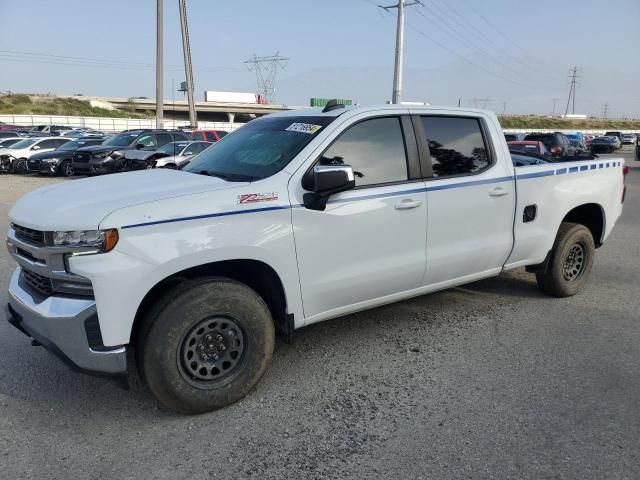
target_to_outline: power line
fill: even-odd
[[[510,83],[528,88],[530,87],[522,83],[503,76],[492,71],[470,60],[466,57],[448,47],[434,38],[428,35],[409,22],[405,24],[414,31],[428,40],[461,60],[477,69],[489,74],[490,75]],[[363,0],[365,1],[378,7],[378,5],[368,0]],[[392,15],[389,11],[390,16]]]
[[[430,9],[427,5],[423,5],[425,9],[435,17],[438,20],[434,22],[422,12],[418,9],[417,13],[434,26],[470,49],[479,52],[490,60],[504,69],[527,81],[531,78],[531,73],[525,74],[518,71],[506,63],[500,60],[483,48],[478,45],[476,41],[470,40],[466,38],[465,34],[461,32],[445,19],[434,11]],[[538,86],[532,83],[531,82],[532,87]]]

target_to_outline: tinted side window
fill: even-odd
[[[37,144],[41,149],[48,148],[55,148],[59,146],[59,141],[51,139],[52,140],[46,140],[42,141]]]
[[[209,146],[209,144],[205,143],[195,143],[191,145],[190,145],[188,149],[188,151],[190,151],[194,154],[199,153]]]
[[[191,139],[185,134],[183,133],[173,133],[172,136],[173,136],[173,140],[171,141],[186,141]]]
[[[161,146],[171,142],[173,141],[171,134],[161,133],[156,135],[157,146]]]
[[[422,119],[430,151],[434,177],[440,177],[473,173],[488,167],[490,163],[488,152],[482,133],[479,119],[469,118],[438,116],[424,116]]]
[[[408,180],[407,164],[405,146],[399,117],[369,119],[359,123],[347,129],[324,153],[320,160],[320,164],[344,163],[352,166],[355,174],[356,186],[364,186]]]
[[[135,145],[143,145],[143,148],[146,148],[154,146],[155,144],[154,136],[150,134],[146,134],[148,135],[143,135],[141,136],[136,140]]]

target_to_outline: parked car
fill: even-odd
[[[622,144],[627,144],[634,145],[636,142],[636,137],[634,134],[624,133],[626,134],[622,134]]]
[[[550,163],[548,157],[544,157],[536,154],[525,152],[520,152],[510,151],[513,164],[516,167],[535,165],[542,165]]]
[[[0,150],[4,148],[6,148],[24,139],[24,137],[11,137],[9,138],[0,138]]]
[[[74,129],[72,130],[65,131],[61,133],[61,136],[72,138],[91,137],[105,137],[106,135],[105,133],[100,131],[89,129]]]
[[[35,154],[54,150],[65,143],[71,140],[59,137],[34,137],[23,139],[6,148],[0,150],[0,172],[4,172],[25,173],[27,168],[27,160]]]
[[[98,145],[103,142],[104,138],[88,137],[84,137],[77,139],[68,141],[52,151],[40,153],[31,156],[27,162],[27,172],[37,172],[43,174],[54,174],[69,177],[74,175],[73,164],[72,162],[74,153],[79,149],[87,146]]]
[[[0,131],[0,139],[12,138],[16,138],[19,137],[26,138],[18,132],[14,130],[3,130],[5,131]]]
[[[551,157],[551,154],[543,142],[539,141],[534,141],[531,140],[527,141],[512,141],[507,143],[511,152],[519,152],[532,153],[544,157]]]
[[[173,142],[165,145],[158,149],[156,159],[155,167],[160,168],[176,168],[180,162],[191,156],[199,153],[214,144],[210,142],[195,141],[187,142]]]
[[[522,140],[520,139],[524,136],[520,134],[508,133],[504,133],[505,140],[508,142],[512,142]]]
[[[21,128],[17,125],[10,124],[0,121],[0,131],[11,130],[15,130],[19,128]]]
[[[105,140],[101,145],[79,148],[73,156],[73,167],[75,174],[87,174],[91,175],[118,172],[142,168],[146,168],[148,164],[125,158],[127,152],[139,150],[146,151],[154,151],[161,146],[174,141],[189,140],[183,132],[166,130],[129,130],[113,136]]]
[[[550,152],[552,157],[557,158],[572,157],[576,155],[577,151],[576,147],[572,145],[567,137],[561,133],[558,132],[554,133],[538,133],[528,134],[523,140],[542,141]]]
[[[614,141],[614,137],[603,136],[594,138],[591,143],[591,151],[594,153],[611,153],[616,150],[616,146]]]
[[[605,136],[608,136],[617,137],[620,142],[621,145],[622,143],[622,132],[618,131],[610,131],[605,133]]]
[[[609,138],[613,141],[615,149],[618,149],[622,148],[622,143],[620,137],[614,135],[608,136],[604,136]]]
[[[220,130],[194,130],[189,133],[189,138],[193,140],[198,140],[210,142],[215,143],[228,134],[228,132]]]
[[[566,298],[585,289],[598,247],[605,243],[622,211],[624,190],[623,159],[579,163],[520,166],[517,175],[496,115],[491,112],[396,105],[342,108],[333,104],[321,109],[290,110],[256,119],[190,160],[182,170],[159,169],[50,185],[16,201],[9,214],[7,249],[19,265],[8,284],[9,322],[80,371],[123,377],[133,349],[142,380],[162,405],[183,413],[199,413],[221,408],[246,396],[264,374],[272,356],[276,329],[286,338],[306,325],[496,275],[525,265],[546,294]]]
[[[568,139],[569,139],[570,143],[574,146],[576,151],[576,155],[580,155],[584,153],[584,152],[588,152],[588,149],[581,134],[565,134]]]

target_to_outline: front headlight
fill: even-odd
[[[73,231],[57,231],[53,232],[53,244],[56,246],[72,246],[94,248],[96,252],[103,253],[111,251],[116,245],[119,238],[117,229],[110,229],[108,230],[95,230]]]

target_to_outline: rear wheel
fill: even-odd
[[[72,162],[67,160],[67,161],[62,162],[58,170],[60,174],[61,175],[65,177],[70,177],[74,175],[74,171],[73,167]]]
[[[275,335],[274,326],[269,309],[261,297],[246,285],[224,278],[205,278],[186,282],[177,287],[164,298],[171,298],[155,305],[146,316],[137,341],[138,362],[141,373],[154,396],[165,406],[180,413],[190,414],[207,412],[226,406],[244,397],[256,384],[264,373],[272,355]]]
[[[574,295],[581,291],[588,280],[592,268],[595,251],[594,240],[590,231],[583,225],[566,222],[561,224],[552,250],[547,272],[536,275],[538,285],[543,292],[556,297],[566,297]]]

